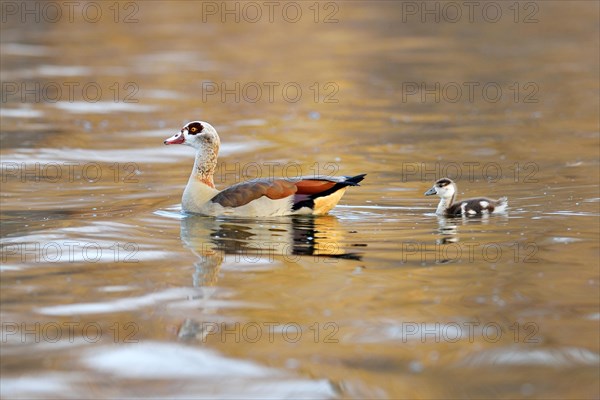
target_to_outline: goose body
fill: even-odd
[[[427,196],[432,195],[437,195],[441,198],[435,214],[449,216],[470,216],[481,215],[504,212],[508,205],[507,198],[503,197],[497,200],[483,197],[477,198],[467,199],[455,202],[457,186],[450,178],[442,178],[435,182],[433,187],[423,194]]]
[[[237,184],[222,190],[215,189],[213,177],[217,164],[220,139],[214,127],[204,121],[192,121],[185,125],[180,132],[165,140],[163,144],[184,144],[196,149],[195,163],[182,197],[182,210],[189,212],[213,216],[266,217],[299,214],[310,214],[314,215],[325,214],[335,207],[349,186],[357,186],[364,178],[365,174],[355,176],[327,177],[321,176],[301,177],[290,179],[257,179]]]

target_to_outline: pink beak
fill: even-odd
[[[165,140],[164,143],[165,145],[176,144],[181,144],[185,142],[185,138],[182,132],[179,132],[177,133],[171,137]]]

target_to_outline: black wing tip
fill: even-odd
[[[361,174],[351,177],[345,176],[346,180],[345,179],[344,183],[350,186],[360,186],[359,183],[360,182],[362,181],[367,174]]]

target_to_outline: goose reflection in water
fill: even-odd
[[[181,222],[181,239],[185,244],[199,259],[194,264],[193,286],[201,289],[201,295],[189,300],[209,302],[214,293],[222,265],[234,264],[239,271],[246,269],[254,271],[269,269],[276,263],[298,263],[304,258],[311,257],[310,262],[326,259],[338,258],[361,261],[361,254],[344,252],[343,247],[346,231],[340,228],[337,218],[329,215],[314,217],[310,216],[288,217],[266,220],[238,219],[218,219],[196,215],[188,215]],[[183,320],[178,332],[178,338],[186,340],[195,339],[204,341],[208,333],[213,333],[202,321],[211,314],[211,322],[215,320],[214,315],[219,313],[218,306],[209,307],[203,306],[202,317],[190,317]],[[365,246],[359,243],[352,246]]]
[[[337,218],[329,215],[316,217],[308,216],[287,217],[261,220],[245,219],[218,219],[188,214],[181,222],[181,238],[185,245],[199,258],[195,265],[194,286],[213,286],[217,281],[220,268],[224,262],[231,262],[243,268],[250,266],[254,270],[276,262],[297,263],[304,257],[309,256],[321,258],[340,258],[361,261],[360,253],[346,252],[340,243],[344,241],[345,231],[340,229]]]

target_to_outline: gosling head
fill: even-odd
[[[441,198],[446,199],[451,199],[455,195],[456,191],[456,185],[451,179],[447,178],[442,178],[435,182],[432,188],[431,188],[423,194],[427,196],[433,195],[437,195]]]

